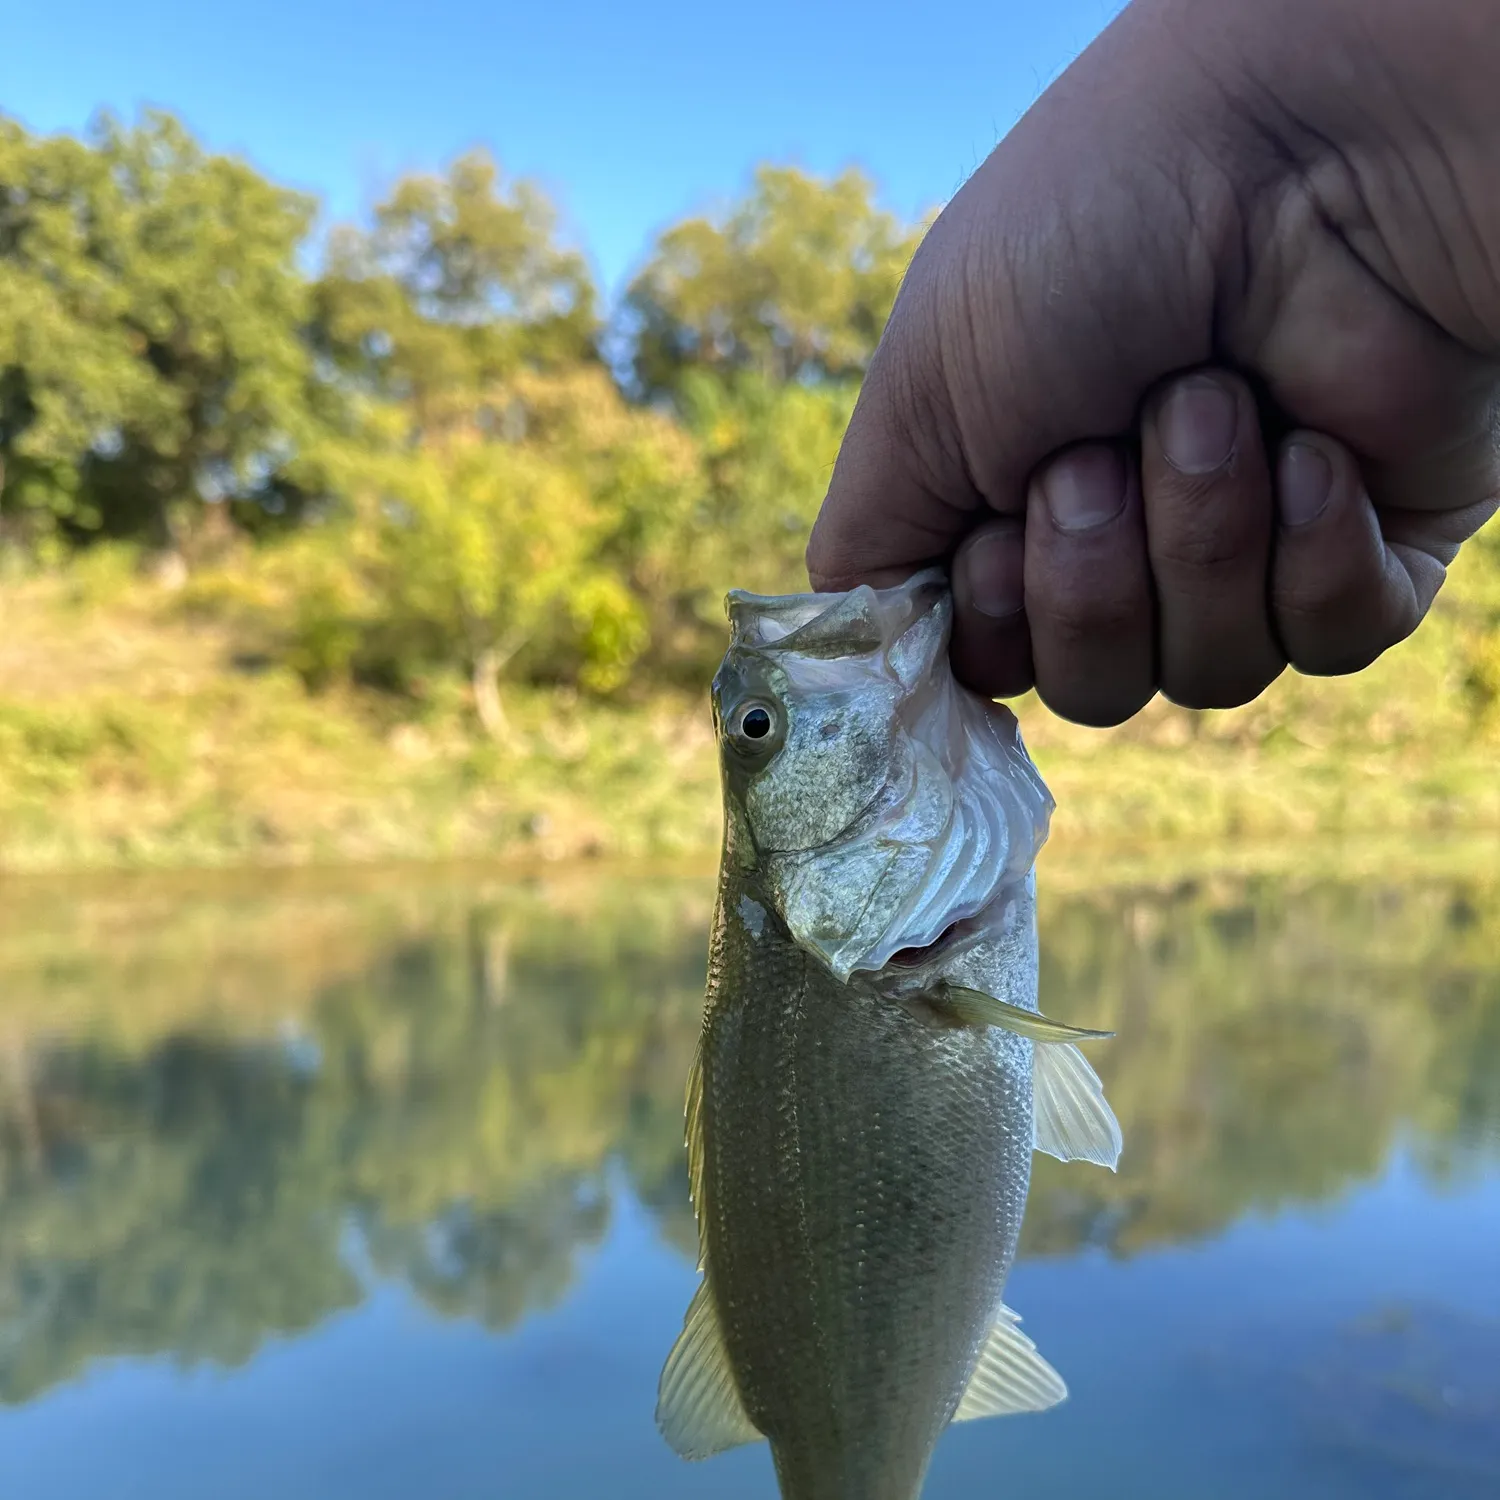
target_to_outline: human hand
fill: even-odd
[[[1500,493],[1500,89],[1500,35],[1489,0],[1136,0],[1018,125],[944,211],[915,258],[858,401],[807,556],[815,588],[896,581],[938,560],[951,564],[956,607],[952,658],[959,677],[993,697],[1034,686],[1053,710],[1086,724],[1121,723],[1159,692],[1188,707],[1227,707],[1250,701],[1287,666],[1328,675],[1360,670],[1421,622],[1459,545],[1493,513]]]

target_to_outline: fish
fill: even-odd
[[[1035,866],[1056,804],[1025,749],[1014,713],[960,686],[947,663],[953,604],[944,572],[931,568],[892,588],[775,596],[729,593],[730,643],[711,687],[725,821],[702,1026],[688,1081],[685,1135],[701,1277],[659,1380],[656,1419],[663,1437],[683,1458],[699,1459],[766,1439],[783,1500],[917,1500],[937,1442],[950,1423],[1052,1408],[1068,1391],[1003,1300],[1025,1209],[1033,1150],[1115,1169],[1123,1142],[1099,1079],[1077,1044],[1112,1035],[1058,1023],[1039,1012]]]

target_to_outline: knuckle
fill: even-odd
[[[1278,634],[1297,670],[1316,676],[1343,676],[1361,671],[1416,629],[1426,611],[1414,564],[1403,565],[1395,550],[1382,561],[1378,556],[1321,559],[1322,566],[1279,569],[1272,597],[1273,615]]]
[[[1341,569],[1337,574],[1315,573],[1280,582],[1273,590],[1273,610],[1283,632],[1301,637],[1326,634],[1331,626],[1341,625],[1347,630],[1351,622],[1365,622],[1370,614],[1371,595],[1378,582]]]
[[[1150,544],[1153,567],[1161,572],[1213,583],[1253,569],[1263,569],[1268,551],[1268,527],[1254,529],[1237,516],[1233,508],[1213,503],[1206,495],[1196,499],[1189,497],[1174,507],[1156,506],[1151,513]]]
[[[1228,468],[1211,475],[1193,476],[1159,469],[1145,476],[1144,502],[1150,556],[1155,570],[1187,579],[1215,582],[1242,572],[1263,570],[1268,559],[1273,529],[1273,510],[1269,486],[1262,470],[1244,453],[1238,453]]]
[[[1144,576],[1122,587],[1119,581],[1086,574],[1068,578],[1066,585],[1056,580],[1033,595],[1028,584],[1028,612],[1034,623],[1033,628],[1041,631],[1063,648],[1076,648],[1102,638],[1117,641],[1123,636],[1149,628],[1153,609],[1149,587]]]
[[[1409,635],[1421,617],[1413,606],[1371,600],[1369,594],[1346,588],[1333,590],[1317,598],[1279,602],[1276,612],[1277,628],[1296,670],[1312,676],[1344,676],[1360,672]]]

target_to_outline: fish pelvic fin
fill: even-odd
[[[656,1422],[664,1438],[681,1457],[692,1460],[704,1459],[732,1448],[760,1440],[762,1435],[746,1413],[731,1369],[710,1281],[705,1277],[690,1303],[682,1331],[666,1361],[659,1384]]]
[[[957,1422],[1046,1410],[1067,1398],[1067,1386],[1059,1374],[1038,1352],[1035,1345],[1019,1328],[1020,1316],[1003,1303],[983,1345],[974,1371],[951,1421]]]
[[[1121,1129],[1104,1093],[1101,1081],[1077,1046],[1064,1045],[1036,1047],[1033,1054],[1034,1148],[1063,1161],[1086,1161],[1115,1171],[1122,1148]]]
[[[1068,1044],[1083,1040],[1111,1039],[1115,1033],[1073,1027],[974,989],[944,982],[929,999],[936,1008],[967,1024],[998,1027],[1014,1032],[1035,1042],[1052,1045]]]

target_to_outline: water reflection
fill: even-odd
[[[23,1404],[108,1356],[152,1354],[227,1367],[247,1361],[269,1336],[306,1330],[366,1297],[373,1278],[396,1278],[434,1312],[503,1330],[565,1296],[583,1253],[605,1238],[622,1182],[684,1256],[694,1245],[680,1147],[683,1082],[699,1024],[708,885],[657,878],[524,888],[459,879],[329,890],[301,885],[182,890],[9,891],[0,916],[0,1400]],[[1398,1144],[1426,1181],[1451,1187],[1489,1168],[1500,1153],[1500,881],[1401,888],[1265,885],[1043,899],[1043,997],[1050,1012],[1119,1033],[1093,1052],[1126,1136],[1119,1176],[1039,1160],[1022,1250],[1032,1261],[1100,1246],[1112,1257],[1207,1239],[1247,1216],[1330,1201],[1380,1175]],[[1326,1369],[1400,1367],[1390,1331],[1327,1354]],[[1370,1381],[1367,1420],[1378,1427],[1391,1382]],[[1476,1437],[1474,1462],[1500,1462]]]

